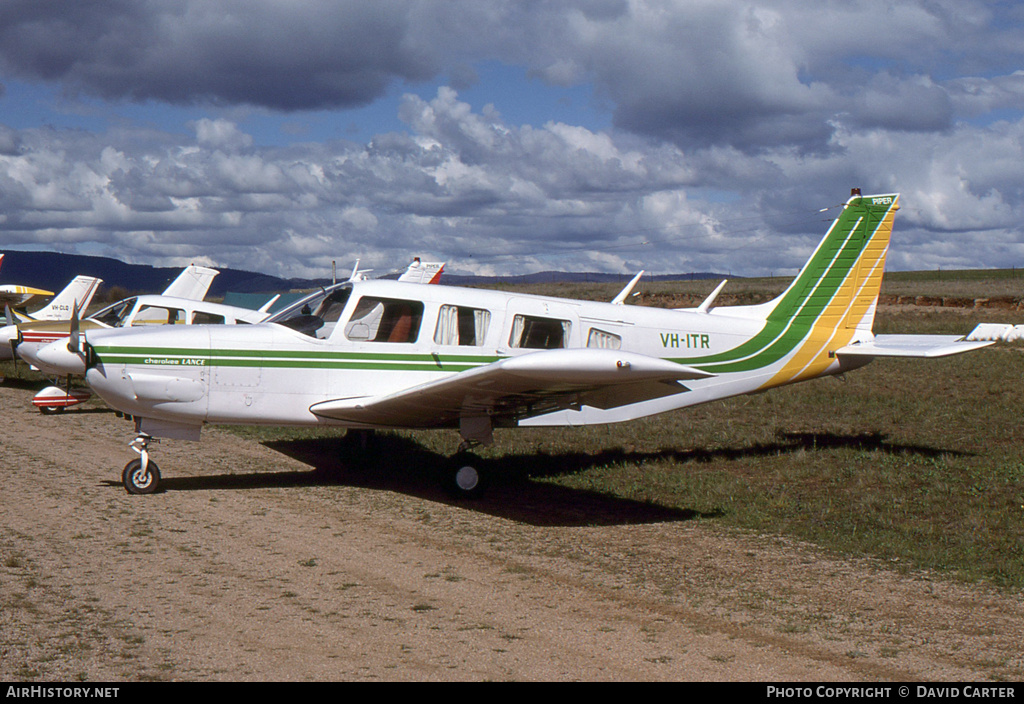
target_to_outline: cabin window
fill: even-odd
[[[185,324],[185,311],[180,309],[157,306],[142,305],[134,317],[131,326],[144,325]]]
[[[587,348],[612,349],[616,350],[621,349],[622,340],[620,336],[615,334],[603,331],[596,328],[591,328],[588,337]]]
[[[567,346],[571,325],[569,321],[522,315],[515,315],[510,338],[510,346],[516,348],[543,349],[550,349],[563,348]]]
[[[442,305],[440,311],[434,338],[435,343],[442,345],[483,346],[491,316],[490,312],[486,310],[450,305]]]
[[[225,316],[202,311],[196,311],[193,315],[193,324],[197,325],[212,324],[225,324],[226,321]]]
[[[359,301],[345,329],[346,337],[351,340],[381,342],[410,343],[417,341],[423,313],[423,302],[417,301],[368,297],[363,297]]]

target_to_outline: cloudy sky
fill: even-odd
[[[623,273],[711,271],[748,275],[793,274],[819,239],[852,186],[870,193],[902,193],[889,270],[1024,266],[1024,4],[965,0],[778,0],[770,3],[721,0],[4,0],[0,5],[0,248],[71,251],[163,266],[196,262],[286,276],[327,276],[333,260],[346,269],[357,258],[380,273],[401,268],[414,256],[447,260],[450,272],[511,273],[556,269]]]

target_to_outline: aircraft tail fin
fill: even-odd
[[[219,274],[218,270],[194,265],[190,265],[180,273],[178,277],[164,290],[162,295],[200,301],[204,299],[214,278]]]
[[[70,318],[72,309],[77,307],[79,311],[85,310],[90,304],[102,280],[94,277],[80,275],[76,277],[45,306],[31,314],[36,320],[66,320]]]
[[[774,322],[790,322],[819,328],[871,330],[873,324],[895,212],[898,208],[898,194],[861,196],[859,188],[855,190],[811,257],[786,291],[773,301],[767,320]]]
[[[399,276],[398,281],[428,284],[435,284],[439,282],[444,268],[445,262],[422,262],[419,257],[416,257],[403,273]]]
[[[854,189],[851,196],[806,264],[786,291],[767,305],[766,326],[781,341],[789,340],[779,348],[789,350],[784,365],[762,388],[771,387],[820,375],[830,370],[837,370],[835,351],[857,340],[870,339],[895,212],[898,208],[898,194],[862,196],[859,189]]]

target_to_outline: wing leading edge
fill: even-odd
[[[457,426],[468,418],[489,417],[495,425],[511,424],[520,419],[584,405],[607,409],[688,391],[682,382],[714,376],[664,359],[626,352],[598,349],[575,349],[542,351],[509,358],[389,395],[338,399],[314,404],[309,410],[317,416],[363,425],[420,428]]]

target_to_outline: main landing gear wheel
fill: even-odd
[[[460,498],[478,498],[483,494],[486,484],[486,476],[478,467],[479,459],[471,455],[460,455],[454,457],[445,477],[445,486],[451,495]]]
[[[129,494],[150,494],[156,491],[160,481],[160,473],[157,464],[150,459],[144,471],[142,459],[133,459],[125,466],[122,476],[123,485]]]

